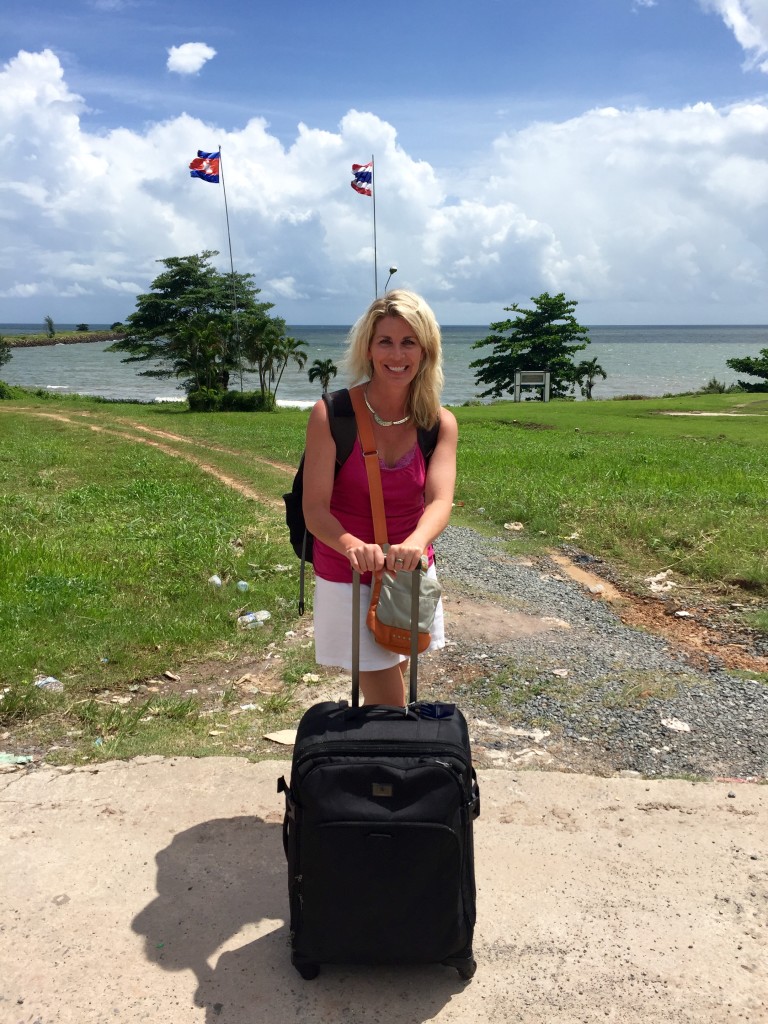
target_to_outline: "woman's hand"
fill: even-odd
[[[385,566],[388,571],[394,574],[401,570],[412,571],[417,568],[422,559],[425,549],[419,542],[411,538],[407,538],[403,543],[391,545],[387,553]]]
[[[376,576],[381,574],[385,567],[385,557],[381,547],[376,543],[367,544],[356,539],[345,550],[352,569],[362,574],[370,572]]]

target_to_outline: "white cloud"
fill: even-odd
[[[14,156],[0,182],[0,322],[37,322],[47,312],[63,322],[124,320],[158,271],[157,259],[215,248],[221,252],[219,267],[229,266],[222,188],[189,177],[187,165],[197,150],[222,147],[235,267],[249,273],[287,323],[350,323],[373,291],[372,202],[350,189],[351,164],[376,155],[378,268],[380,287],[390,264],[398,265],[397,284],[421,291],[433,301],[443,323],[486,323],[499,317],[504,306],[550,289],[578,299],[585,322],[764,322],[768,301],[768,105],[755,102],[720,110],[706,103],[679,110],[596,109],[564,122],[540,122],[499,137],[468,171],[441,173],[402,149],[395,127],[371,113],[350,110],[333,132],[299,124],[293,143],[285,147],[260,117],[228,131],[185,114],[136,132],[118,127],[105,135],[90,134],[80,121],[85,101],[69,89],[55,53],[20,54],[0,70],[0,139]]]
[[[184,75],[197,74],[207,62],[216,56],[216,50],[203,42],[191,42],[168,48],[168,54],[167,67],[169,71]]]
[[[701,6],[706,10],[711,10],[719,13],[736,38],[738,42],[749,56],[748,67],[756,67],[768,74],[768,18],[768,0],[700,0]]]

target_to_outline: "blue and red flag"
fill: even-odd
[[[366,164],[352,164],[352,176],[351,187],[360,194],[368,196],[372,196],[373,172],[373,161]]]
[[[208,182],[215,183],[219,183],[220,152],[210,153],[202,151],[197,151],[197,158],[193,159],[189,165],[190,172],[190,176],[199,178]]]

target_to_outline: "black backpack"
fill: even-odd
[[[291,490],[283,495],[290,541],[294,551],[301,560],[299,614],[304,614],[304,568],[306,560],[312,562],[314,537],[306,528],[303,512],[303,477],[305,454],[303,454],[294,478]],[[347,388],[322,395],[328,410],[329,426],[336,445],[336,461],[334,475],[338,473],[351,453],[357,436],[357,428],[353,405]],[[417,440],[427,466],[436,446],[439,430],[439,421],[429,429],[417,428]]]

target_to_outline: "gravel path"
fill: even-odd
[[[590,594],[584,585],[564,577],[559,566],[545,558],[525,559],[506,556],[501,540],[490,540],[465,527],[448,527],[437,544],[438,567],[447,593],[471,594],[535,616],[553,617],[568,625],[496,643],[468,635],[452,635],[439,676],[452,678],[454,696],[469,717],[482,762],[505,766],[526,761],[537,766],[596,771],[600,773],[635,772],[651,777],[670,776],[760,778],[768,777],[768,684],[730,673],[714,656],[709,658],[709,671],[694,667],[683,652],[674,650],[664,638],[623,625],[613,607]]]

